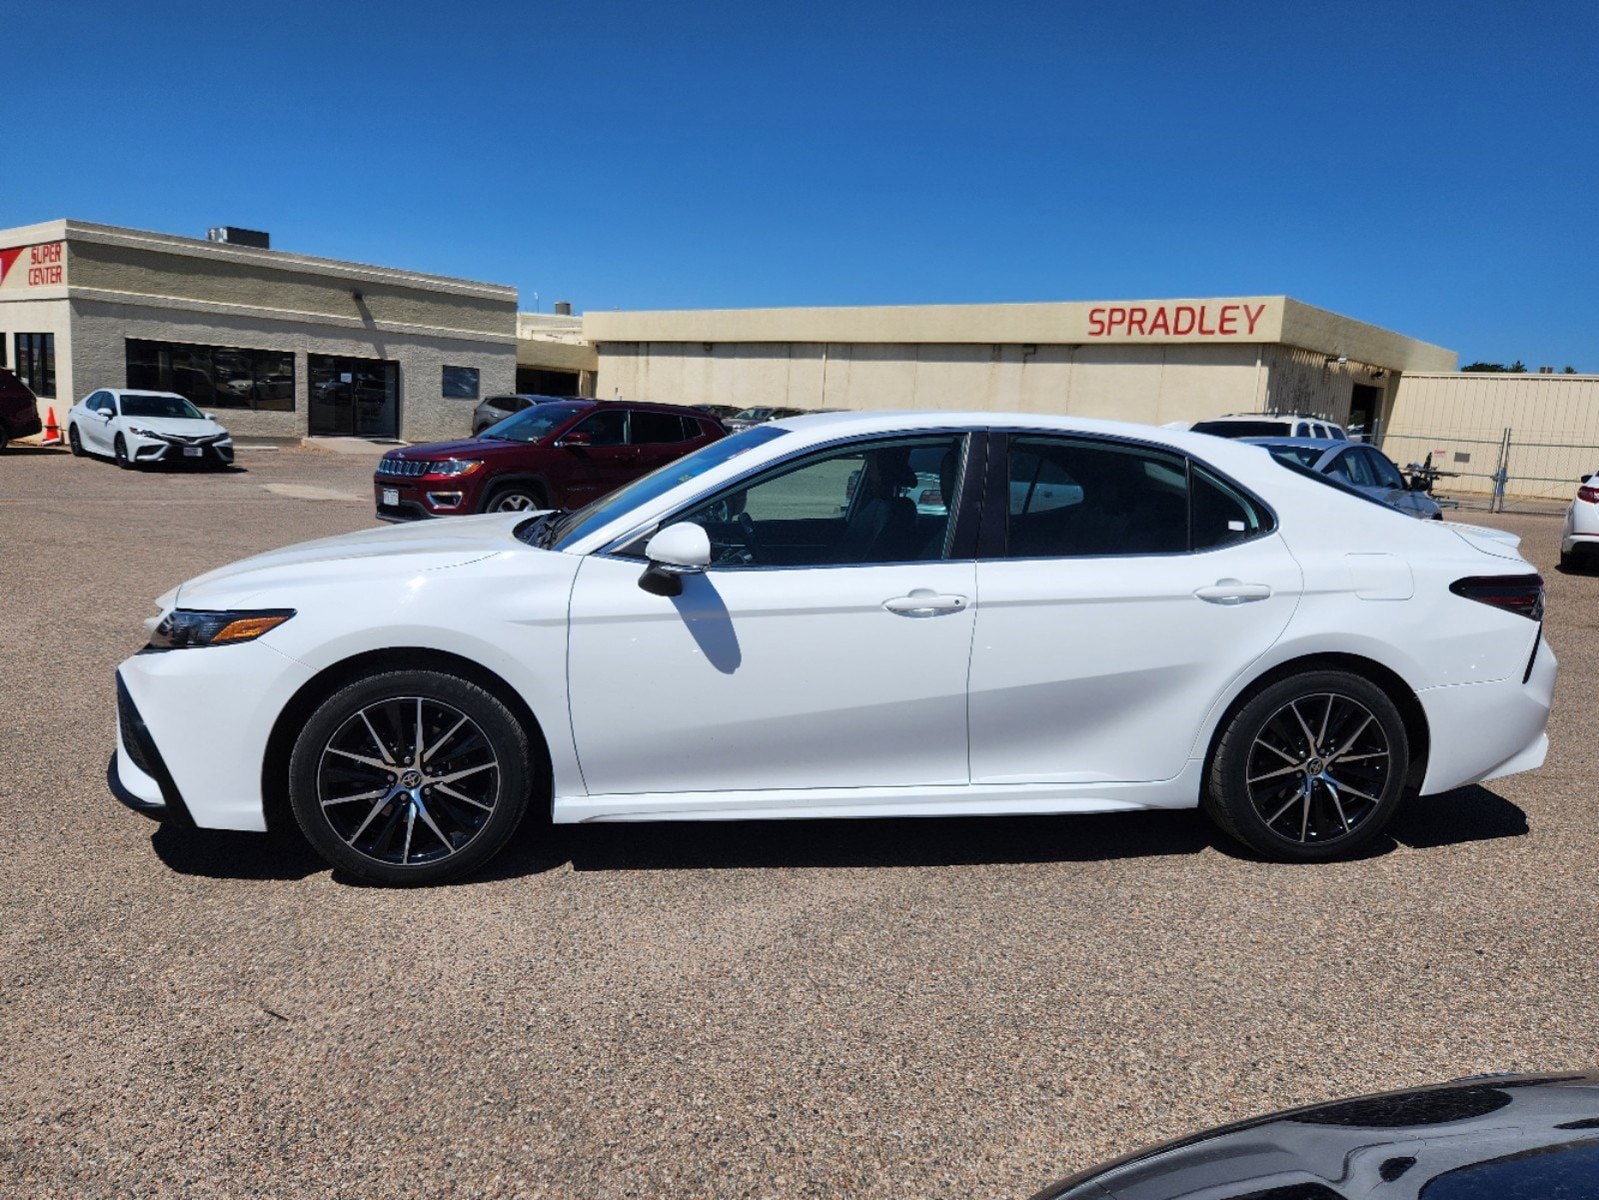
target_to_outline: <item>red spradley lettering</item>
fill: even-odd
[[[1101,306],[1089,310],[1089,337],[1132,336],[1229,336],[1253,334],[1267,305],[1223,304],[1215,310],[1213,324],[1211,305],[1147,306]]]

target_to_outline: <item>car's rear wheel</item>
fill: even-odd
[[[126,442],[122,434],[117,434],[114,443],[114,457],[116,465],[120,468],[127,469],[131,468],[132,464],[127,452]]]
[[[1285,861],[1324,861],[1354,853],[1380,835],[1401,798],[1409,765],[1409,745],[1402,716],[1388,695],[1366,678],[1342,671],[1318,671],[1291,677],[1263,689],[1232,716],[1213,755],[1202,805],[1226,834],[1267,857]]]
[[[459,676],[431,670],[384,671],[353,682],[323,701],[305,724],[290,757],[290,802],[298,823],[315,849],[332,865],[362,877],[389,884],[431,884],[454,878],[480,867],[502,848],[524,817],[534,776],[527,730],[505,704],[488,690]]]
[[[541,489],[534,485],[526,484],[510,484],[498,488],[491,493],[484,507],[483,512],[506,512],[533,511],[548,507]]]
[[[73,424],[68,427],[68,441],[71,454],[76,457],[81,457],[85,454],[77,426]]]

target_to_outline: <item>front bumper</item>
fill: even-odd
[[[439,478],[425,481],[379,476],[374,477],[374,496],[377,518],[390,522],[406,522],[444,516],[471,514],[476,513],[478,493],[463,486],[457,478]]]
[[[170,462],[206,465],[228,465],[234,461],[234,450],[231,436],[190,439],[179,437],[153,437],[141,435],[128,435],[127,442],[130,460],[140,463]]]
[[[244,644],[137,654],[123,662],[117,672],[119,722],[117,751],[111,773],[113,794],[128,806],[157,819],[189,823],[205,829],[265,830],[262,775],[268,740],[276,721],[292,697],[311,677],[309,669],[260,640]]]
[[[118,718],[117,749],[108,770],[108,786],[117,800],[132,809],[156,820],[192,827],[194,822],[137,707],[134,703],[119,671],[116,678]]]

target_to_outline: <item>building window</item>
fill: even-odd
[[[295,407],[295,363],[292,351],[247,349],[126,339],[127,386],[131,388],[177,392],[201,408],[228,408],[292,412]]]
[[[442,390],[444,398],[479,399],[479,370],[475,368],[445,365],[442,370]]]
[[[16,375],[38,398],[55,399],[55,350],[53,333],[17,333],[15,337],[16,347]]]

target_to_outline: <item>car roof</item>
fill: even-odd
[[[1365,444],[1338,439],[1299,437],[1252,437],[1239,440],[1256,445],[1311,448],[1321,450],[1344,449]]]
[[[144,396],[187,399],[177,392],[138,389],[120,388],[102,388],[95,391],[105,391],[117,396]]]

